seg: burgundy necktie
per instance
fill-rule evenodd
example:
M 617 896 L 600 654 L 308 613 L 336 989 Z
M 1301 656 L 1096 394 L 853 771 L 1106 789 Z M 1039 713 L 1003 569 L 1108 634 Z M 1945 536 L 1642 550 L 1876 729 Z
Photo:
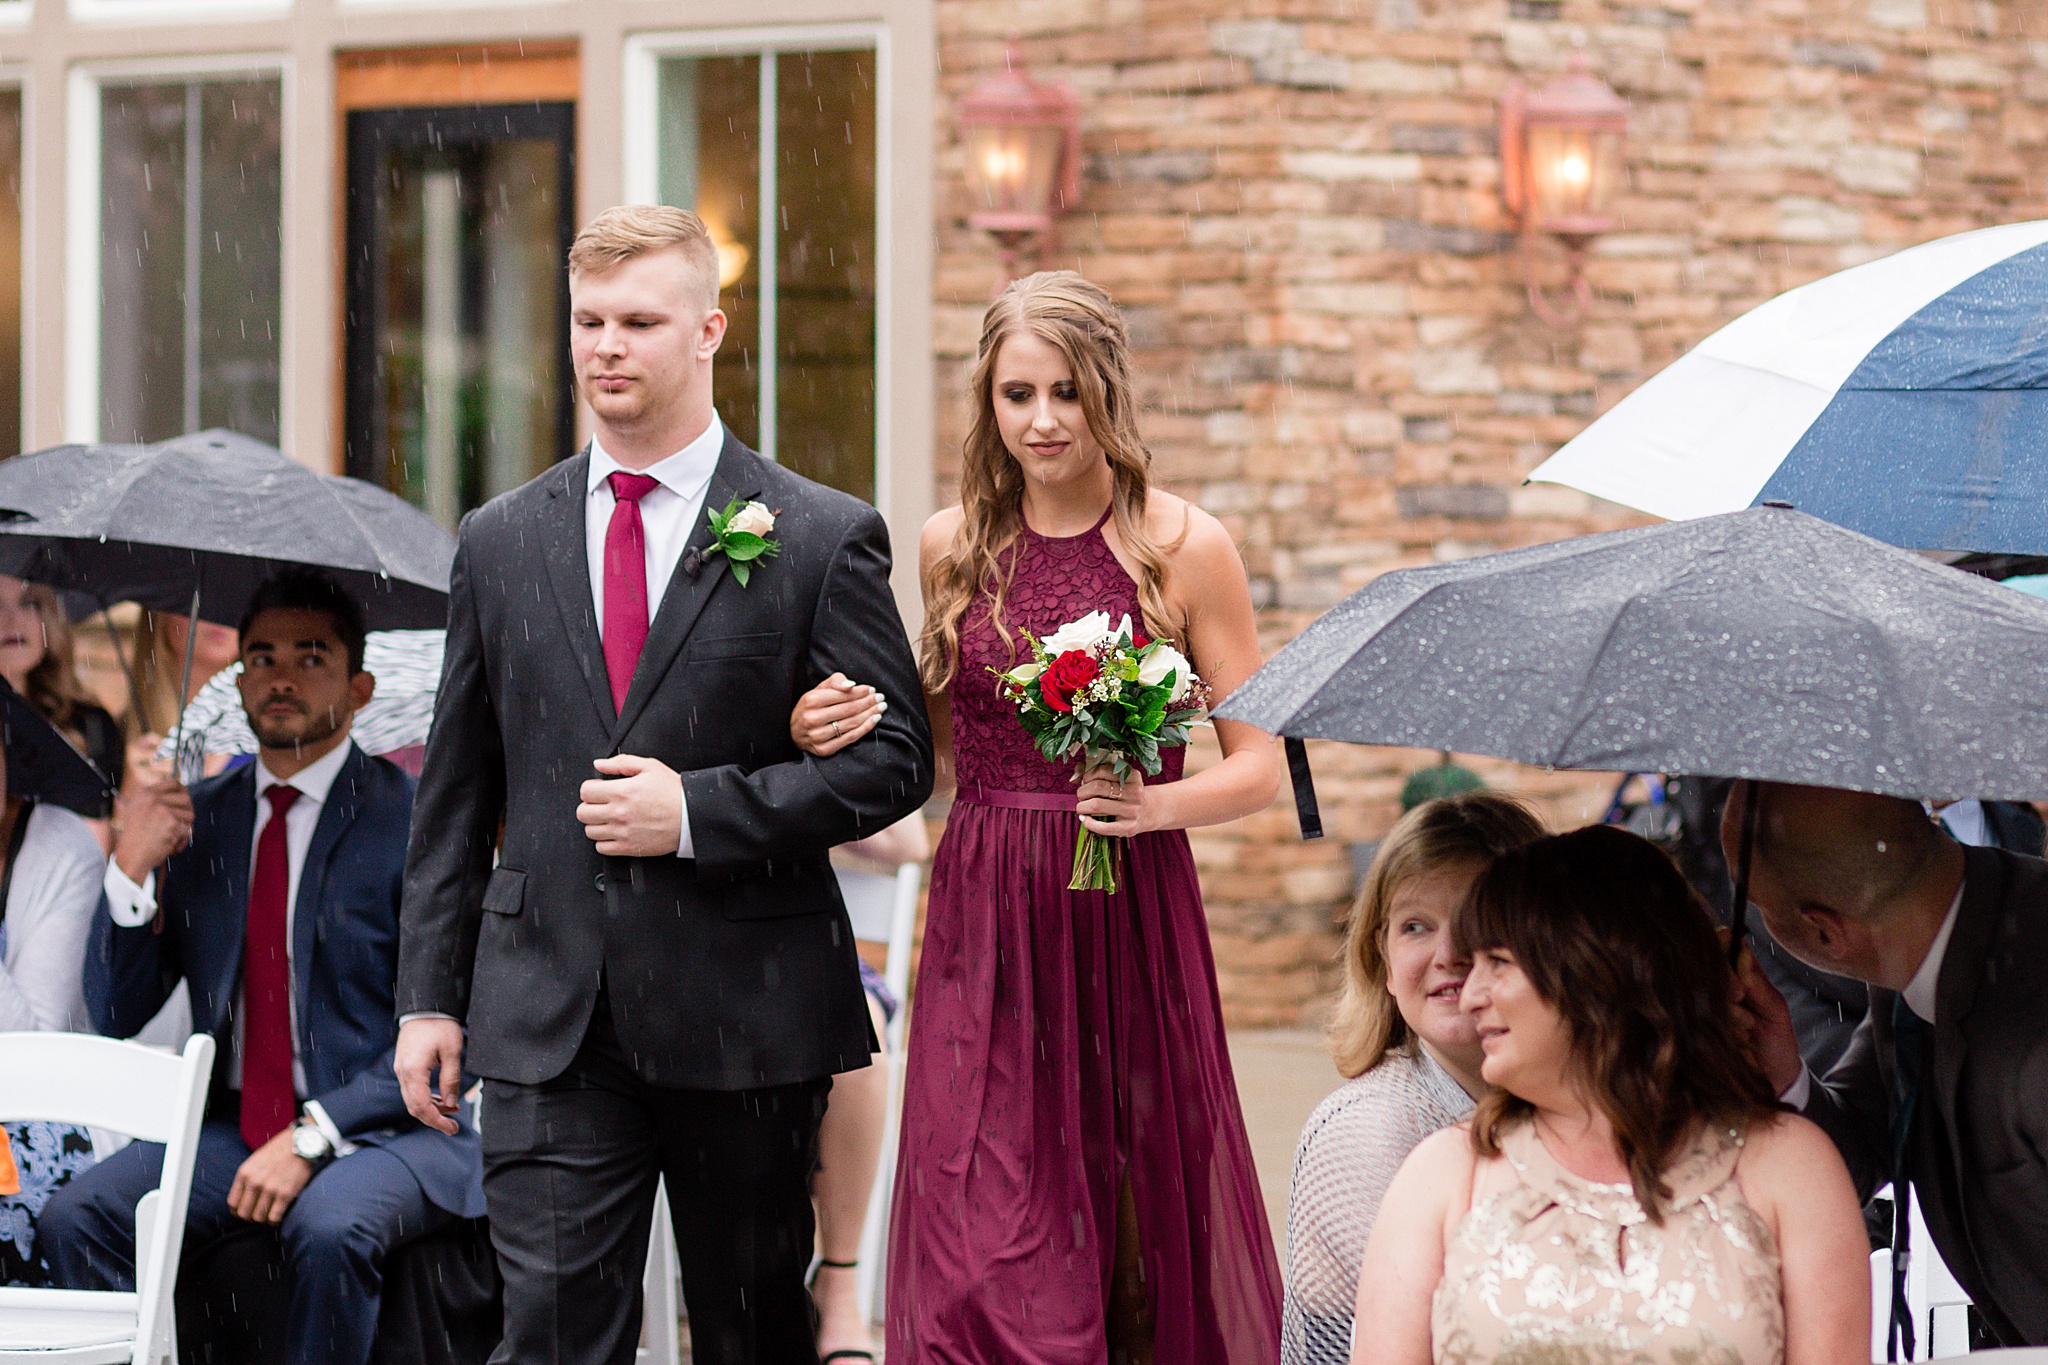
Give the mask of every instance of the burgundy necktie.
M 294 1123 L 297 1110 L 293 1079 L 287 915 L 289 873 L 286 813 L 301 793 L 290 785 L 276 784 L 265 791 L 272 812 L 259 837 L 250 888 L 244 951 L 242 1077 L 240 1131 L 252 1151 Z
M 646 580 L 646 544 L 639 500 L 659 486 L 659 481 L 650 476 L 619 471 L 608 475 L 615 501 L 605 540 L 603 586 L 603 647 L 615 709 L 621 712 L 649 630 L 648 588 Z

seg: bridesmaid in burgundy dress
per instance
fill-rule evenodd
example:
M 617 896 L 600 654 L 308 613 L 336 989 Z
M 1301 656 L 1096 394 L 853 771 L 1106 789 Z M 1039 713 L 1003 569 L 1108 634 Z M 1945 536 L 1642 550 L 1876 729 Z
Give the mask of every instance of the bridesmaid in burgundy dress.
M 1204 910 L 1185 831 L 1259 811 L 1276 796 L 1281 767 L 1271 738 L 1242 724 L 1217 723 L 1223 759 L 1183 781 L 1181 749 L 1151 783 L 1118 783 L 1039 758 L 987 670 L 1011 665 L 1019 628 L 1043 635 L 1092 610 L 1143 622 L 1147 634 L 1177 641 L 1221 700 L 1261 662 L 1248 585 L 1235 545 L 1213 517 L 1149 485 L 1149 455 L 1137 435 L 1125 326 L 1108 294 L 1071 272 L 1046 272 L 1012 283 L 987 311 L 973 383 L 976 417 L 965 446 L 961 505 L 933 516 L 919 546 L 926 605 L 922 665 L 946 787 L 948 731 L 956 799 L 935 856 L 911 1033 L 888 1265 L 887 1359 L 894 1365 L 1098 1365 L 1126 1361 L 1200 1365 L 1258 1365 L 1278 1359 L 1279 1273 L 1228 1060 Z M 1079 825 L 1124 839 L 1115 895 L 1067 889 Z M 850 736 L 857 703 L 794 718 L 800 742 L 826 749 L 835 717 Z

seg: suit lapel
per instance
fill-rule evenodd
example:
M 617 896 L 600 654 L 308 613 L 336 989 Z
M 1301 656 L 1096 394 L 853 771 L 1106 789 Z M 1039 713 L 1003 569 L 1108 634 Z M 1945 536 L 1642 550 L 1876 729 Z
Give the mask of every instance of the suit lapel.
M 615 715 L 594 609 L 587 550 L 585 498 L 589 456 L 587 449 L 557 466 L 547 490 L 549 499 L 541 530 L 543 555 L 547 572 L 568 641 L 602 725 L 608 730 L 614 725 Z
M 306 1005 L 311 997 L 311 972 L 318 935 L 318 920 L 323 897 L 325 873 L 336 848 L 360 808 L 368 758 L 350 741 L 350 751 L 329 790 L 301 868 L 292 924 L 293 992 L 298 1004 L 297 1026 L 301 1036 L 301 1056 L 311 1059 L 311 1023 Z
M 1934 1064 L 1932 1071 L 1944 1117 L 1954 1133 L 1955 1108 L 1966 1044 L 1963 1027 L 1973 1008 L 1997 926 L 1999 908 L 2005 892 L 2005 869 L 1996 851 L 1966 847 L 1963 896 L 1937 979 Z
M 224 1025 L 236 1007 L 246 936 L 251 873 L 254 854 L 255 790 L 254 759 L 237 772 L 221 793 L 215 816 L 215 848 L 220 851 L 222 865 L 206 870 L 220 878 L 222 926 L 232 950 L 220 954 L 222 973 L 214 982 L 209 1014 Z M 190 851 L 185 856 L 204 856 Z
M 713 591 L 727 572 L 725 556 L 706 554 L 713 542 L 708 513 L 723 509 L 732 498 L 752 499 L 760 492 L 752 463 L 757 458 L 729 432 L 682 556 L 664 592 L 623 705 L 611 733 L 615 753 L 685 642 Z

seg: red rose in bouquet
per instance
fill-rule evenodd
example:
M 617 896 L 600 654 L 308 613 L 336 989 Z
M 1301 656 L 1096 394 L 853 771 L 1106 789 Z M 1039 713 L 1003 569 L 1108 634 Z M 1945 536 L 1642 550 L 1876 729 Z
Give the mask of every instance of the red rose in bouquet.
M 1089 653 L 1079 650 L 1070 650 L 1063 653 L 1047 666 L 1039 680 L 1043 702 L 1054 711 L 1070 712 L 1072 694 L 1097 680 L 1101 671 L 1100 663 Z

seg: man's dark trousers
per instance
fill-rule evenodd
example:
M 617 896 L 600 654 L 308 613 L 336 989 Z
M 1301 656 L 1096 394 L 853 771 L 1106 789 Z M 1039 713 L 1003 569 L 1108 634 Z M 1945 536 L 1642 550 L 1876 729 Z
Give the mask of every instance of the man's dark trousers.
M 690 1326 L 693 1361 L 815 1362 L 813 1310 L 801 1282 L 812 1253 L 813 1216 L 806 1188 L 830 1081 L 823 1079 L 739 1092 L 653 1087 L 637 1076 L 618 1043 L 605 997 L 601 995 L 581 1049 L 563 1075 L 534 1086 L 485 1081 L 485 1188 L 493 1210 L 492 1235 L 509 1295 L 553 1295 L 559 1323 L 511 1313 L 494 1362 L 556 1362 L 562 1341 L 577 1341 L 591 1362 L 632 1362 L 642 1326 L 640 1282 L 658 1176 L 666 1179 Z
M 446 1225 L 454 1216 L 432 1204 L 404 1162 L 383 1148 L 363 1147 L 319 1170 L 289 1209 L 279 1229 L 291 1281 L 291 1331 L 287 1357 L 292 1365 L 331 1365 L 368 1362 L 375 1333 L 385 1259 L 391 1250 Z M 137 1201 L 161 1182 L 164 1147 L 138 1141 L 86 1172 L 53 1195 L 38 1221 L 39 1242 L 49 1249 L 60 1284 L 134 1290 L 134 1212 Z M 237 1171 L 250 1155 L 230 1099 L 227 1117 L 210 1117 L 200 1132 L 186 1222 L 186 1246 L 202 1246 L 245 1224 L 228 1209 L 227 1197 Z

